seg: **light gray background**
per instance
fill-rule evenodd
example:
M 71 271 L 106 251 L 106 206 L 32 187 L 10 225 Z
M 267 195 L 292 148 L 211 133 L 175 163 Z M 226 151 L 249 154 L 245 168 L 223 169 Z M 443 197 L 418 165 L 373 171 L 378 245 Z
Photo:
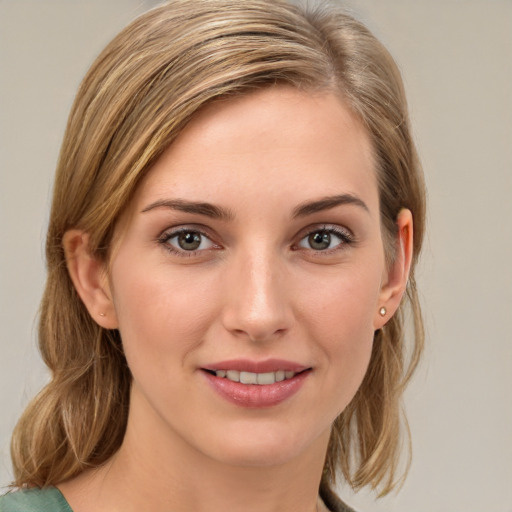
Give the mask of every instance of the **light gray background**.
M 345 3 L 387 44 L 402 69 L 411 106 L 412 118 L 429 189 L 429 236 L 419 274 L 428 332 L 426 357 L 405 398 L 413 436 L 414 458 L 409 477 L 401 492 L 376 502 L 370 492 L 351 497 L 346 489 L 340 489 L 354 507 L 367 512 L 512 512 L 512 47 L 512 0 L 351 0 Z M 8 447 L 10 433 L 26 402 L 48 378 L 36 352 L 35 318 L 44 280 L 43 247 L 52 178 L 67 115 L 78 83 L 95 56 L 115 33 L 135 16 L 155 3 L 148 0 L 0 0 L 0 485 L 5 485 L 11 477 Z

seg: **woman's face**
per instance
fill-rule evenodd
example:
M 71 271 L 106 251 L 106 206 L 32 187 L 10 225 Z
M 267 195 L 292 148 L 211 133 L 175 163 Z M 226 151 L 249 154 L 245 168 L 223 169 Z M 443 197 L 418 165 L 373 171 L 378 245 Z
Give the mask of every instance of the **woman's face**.
M 379 315 L 387 275 L 380 227 L 378 191 L 370 144 L 364 129 L 338 98 L 326 93 L 314 95 L 282 86 L 211 105 L 195 118 L 149 172 L 120 223 L 111 268 L 109 287 L 126 356 L 133 377 L 130 422 L 149 437 L 229 464 L 266 465 L 289 461 L 311 450 L 325 450 L 332 422 L 352 399 L 367 369 L 375 330 L 385 321 Z

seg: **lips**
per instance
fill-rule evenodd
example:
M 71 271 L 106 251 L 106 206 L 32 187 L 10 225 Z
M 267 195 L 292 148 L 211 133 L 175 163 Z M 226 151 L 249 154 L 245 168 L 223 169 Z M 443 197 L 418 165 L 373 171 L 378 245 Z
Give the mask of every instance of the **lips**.
M 225 378 L 233 382 L 241 382 L 242 384 L 263 385 L 267 385 L 272 384 L 293 378 L 297 374 L 292 371 L 286 371 L 281 369 L 274 372 L 257 373 L 245 371 L 231 370 L 219 370 L 215 371 L 215 375 L 220 378 Z
M 239 406 L 255 408 L 269 407 L 280 403 L 290 398 L 298 392 L 304 382 L 311 372 L 311 368 L 288 361 L 274 359 L 259 362 L 247 360 L 230 360 L 216 363 L 202 369 L 208 381 L 215 391 L 230 402 Z
M 254 373 L 261 373 L 276 372 L 280 370 L 298 373 L 307 369 L 308 367 L 295 362 L 279 359 L 269 359 L 261 361 L 257 361 L 246 359 L 237 359 L 235 360 L 228 360 L 216 362 L 203 367 L 203 369 L 211 371 L 228 370 L 244 371 Z

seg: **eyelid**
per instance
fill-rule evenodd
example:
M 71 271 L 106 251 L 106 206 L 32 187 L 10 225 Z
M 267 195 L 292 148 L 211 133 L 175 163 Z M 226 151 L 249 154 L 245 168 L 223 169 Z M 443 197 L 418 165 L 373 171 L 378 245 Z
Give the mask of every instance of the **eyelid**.
M 169 252 L 182 257 L 188 257 L 195 256 L 201 253 L 203 253 L 212 249 L 219 249 L 221 246 L 213 240 L 213 237 L 208 230 L 201 226 L 191 224 L 193 225 L 183 225 L 171 227 L 166 229 L 157 237 L 156 241 L 164 247 Z M 197 233 L 209 240 L 211 246 L 207 248 L 192 250 L 188 251 L 177 247 L 168 242 L 182 233 Z
M 355 237 L 351 230 L 343 226 L 332 224 L 319 224 L 321 225 L 310 226 L 301 231 L 298 236 L 299 240 L 299 243 L 311 235 L 318 232 L 327 232 L 333 234 L 339 238 L 342 241 L 333 248 L 322 250 L 304 247 L 297 245 L 295 250 L 308 250 L 320 255 L 324 254 L 329 254 L 336 251 L 341 250 L 356 242 Z
M 223 248 L 220 244 L 216 242 L 209 229 L 201 225 L 193 224 L 188 224 L 171 227 L 166 229 L 157 237 L 156 241 L 164 247 L 168 251 L 180 257 L 187 257 L 196 256 L 201 253 L 205 253 L 213 249 L 215 250 Z M 299 242 L 292 246 L 292 250 L 297 251 L 304 250 L 321 256 L 331 254 L 345 249 L 349 246 L 356 242 L 355 237 L 351 230 L 343 226 L 335 224 L 315 224 L 307 227 L 300 231 L 297 237 Z M 211 244 L 208 248 L 198 249 L 188 251 L 175 246 L 168 241 L 182 233 L 188 232 L 197 233 L 209 240 Z M 318 249 L 304 247 L 299 245 L 304 239 L 312 234 L 323 231 L 330 233 L 339 238 L 340 242 L 334 247 L 322 250 Z

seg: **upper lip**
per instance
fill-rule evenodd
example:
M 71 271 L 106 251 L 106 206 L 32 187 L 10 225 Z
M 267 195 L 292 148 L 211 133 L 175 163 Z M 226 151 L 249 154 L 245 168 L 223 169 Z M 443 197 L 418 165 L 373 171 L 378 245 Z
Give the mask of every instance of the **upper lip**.
M 204 370 L 214 371 L 223 370 L 234 370 L 255 373 L 264 373 L 275 372 L 279 370 L 290 371 L 297 373 L 301 372 L 309 368 L 309 367 L 290 361 L 278 359 L 269 359 L 261 361 L 257 361 L 246 359 L 234 359 L 230 360 L 216 362 L 203 367 Z

